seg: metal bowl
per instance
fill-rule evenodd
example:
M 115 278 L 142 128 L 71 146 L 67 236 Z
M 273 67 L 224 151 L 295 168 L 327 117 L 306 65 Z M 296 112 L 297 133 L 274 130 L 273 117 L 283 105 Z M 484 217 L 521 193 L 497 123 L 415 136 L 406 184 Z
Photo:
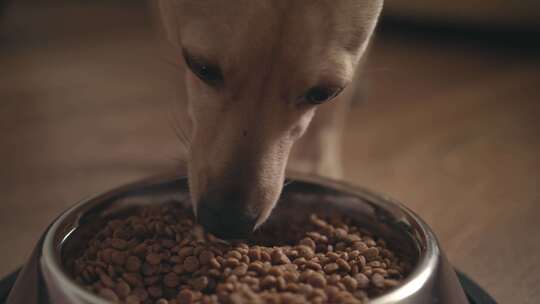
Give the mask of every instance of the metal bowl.
M 402 285 L 385 294 L 371 300 L 371 303 L 450 303 L 455 304 L 468 303 L 455 272 L 441 251 L 437 239 L 429 227 L 414 213 L 399 203 L 365 189 L 351 186 L 322 178 L 291 173 L 287 177 L 291 180 L 284 189 L 281 200 L 269 220 L 269 225 L 278 222 L 287 221 L 304 213 L 317 212 L 344 212 L 355 221 L 385 238 L 392 248 L 413 257 L 415 266 Z M 162 175 L 124 186 L 81 202 L 64 212 L 50 227 L 46 233 L 40 249 L 40 269 L 44 279 L 46 290 L 51 303 L 108 303 L 78 285 L 69 275 L 65 263 L 65 258 L 81 247 L 103 223 L 108 218 L 131 207 L 172 200 L 186 202 L 188 195 L 188 187 L 186 177 L 178 175 Z

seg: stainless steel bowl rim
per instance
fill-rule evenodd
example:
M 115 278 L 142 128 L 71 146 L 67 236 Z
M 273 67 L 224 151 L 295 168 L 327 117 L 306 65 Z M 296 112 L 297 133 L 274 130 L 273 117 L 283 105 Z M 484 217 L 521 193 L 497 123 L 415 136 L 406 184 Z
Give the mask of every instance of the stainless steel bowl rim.
M 428 280 L 430 273 L 435 269 L 439 262 L 440 251 L 438 241 L 434 233 L 429 227 L 418 215 L 398 201 L 359 186 L 353 186 L 345 182 L 294 172 L 287 172 L 287 178 L 317 184 L 336 190 L 365 198 L 369 198 L 388 205 L 396 205 L 408 216 L 415 221 L 419 229 L 427 240 L 425 247 L 422 251 L 413 270 L 400 286 L 389 292 L 370 300 L 372 304 L 394 303 L 406 298 L 420 289 Z M 48 269 L 52 273 L 62 286 L 71 290 L 74 295 L 81 299 L 91 303 L 107 304 L 109 302 L 82 288 L 64 271 L 58 252 L 59 248 L 55 248 L 55 237 L 60 226 L 68 216 L 88 203 L 114 193 L 119 193 L 140 186 L 146 186 L 168 181 L 177 180 L 185 178 L 185 174 L 171 173 L 166 173 L 128 184 L 82 200 L 66 210 L 55 220 L 46 233 L 43 243 L 41 254 L 41 263 L 46 264 Z M 74 228 L 64 236 L 65 240 L 77 228 Z

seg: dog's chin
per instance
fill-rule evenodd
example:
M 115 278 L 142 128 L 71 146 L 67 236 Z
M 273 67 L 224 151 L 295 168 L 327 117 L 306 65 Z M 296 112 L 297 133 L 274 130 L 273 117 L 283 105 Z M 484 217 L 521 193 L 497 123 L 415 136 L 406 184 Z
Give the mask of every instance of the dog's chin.
M 198 189 L 198 185 L 195 181 L 197 177 L 192 174 L 193 171 L 191 169 L 189 165 L 188 167 L 188 178 L 189 196 L 191 207 L 193 212 L 196 219 L 198 218 L 197 205 L 198 200 L 199 202 L 199 197 L 200 197 Z
M 277 204 L 277 200 L 276 202 L 272 203 L 270 207 L 265 209 L 260 215 L 255 224 L 253 230 L 254 231 L 260 228 L 260 226 L 264 224 L 267 221 L 271 214 L 274 208 Z

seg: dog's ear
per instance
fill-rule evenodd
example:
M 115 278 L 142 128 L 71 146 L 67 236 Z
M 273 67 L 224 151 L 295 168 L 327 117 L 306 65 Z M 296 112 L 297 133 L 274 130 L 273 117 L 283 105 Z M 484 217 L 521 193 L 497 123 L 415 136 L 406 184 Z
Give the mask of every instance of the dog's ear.
M 179 28 L 177 12 L 178 12 L 178 5 L 177 1 L 173 0 L 150 0 L 149 4 L 154 15 L 154 25 L 159 34 L 164 39 L 169 43 L 173 44 L 175 47 L 179 47 Z
M 181 49 L 180 34 L 180 29 L 178 19 L 178 7 L 179 5 L 178 0 L 149 0 L 148 5 L 150 9 L 152 23 L 154 30 L 156 33 L 156 37 L 161 54 L 167 62 L 174 64 L 179 64 L 180 56 L 178 56 Z

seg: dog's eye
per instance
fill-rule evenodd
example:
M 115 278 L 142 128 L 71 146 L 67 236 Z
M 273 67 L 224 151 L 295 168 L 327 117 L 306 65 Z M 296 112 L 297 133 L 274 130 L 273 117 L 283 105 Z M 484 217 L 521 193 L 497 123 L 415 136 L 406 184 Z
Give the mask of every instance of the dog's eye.
M 318 105 L 316 104 L 321 104 L 327 101 L 329 101 L 336 97 L 341 92 L 343 88 L 339 87 L 328 87 L 318 86 L 312 88 L 306 93 L 304 98 L 308 103 Z
M 201 60 L 198 60 L 189 55 L 187 52 L 184 52 L 184 57 L 186 64 L 193 73 L 204 82 L 209 85 L 214 87 L 218 87 L 222 85 L 224 81 L 222 73 L 219 67 L 206 63 Z

